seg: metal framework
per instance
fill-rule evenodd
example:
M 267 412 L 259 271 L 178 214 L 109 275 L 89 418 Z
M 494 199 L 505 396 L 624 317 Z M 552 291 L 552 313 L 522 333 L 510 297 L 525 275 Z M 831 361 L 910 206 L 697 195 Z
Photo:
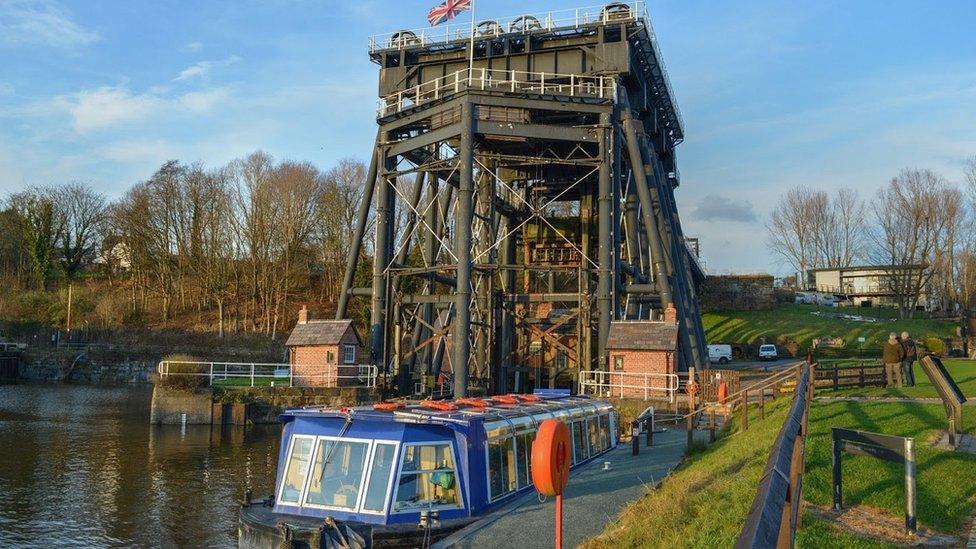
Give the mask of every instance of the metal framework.
M 407 31 L 392 34 L 385 43 L 370 42 L 370 58 L 380 65 L 378 131 L 336 317 L 345 317 L 351 296 L 371 297 L 370 346 L 373 363 L 395 377 L 401 394 L 428 390 L 450 370 L 454 396 L 465 396 L 473 386 L 491 393 L 528 390 L 531 386 L 576 386 L 578 371 L 606 370 L 606 340 L 612 319 L 658 319 L 664 307 L 673 302 L 679 318 L 679 368 L 704 367 L 707 358 L 696 293 L 705 273 L 690 252 L 679 221 L 673 193 L 679 182 L 674 149 L 683 139 L 683 126 L 648 18 L 639 5 L 611 4 L 564 26 L 524 15 L 519 25 L 481 24 L 473 42 L 475 66 L 468 68 L 471 43 L 467 37 L 430 41 Z M 353 287 L 368 216 L 376 216 L 371 288 Z

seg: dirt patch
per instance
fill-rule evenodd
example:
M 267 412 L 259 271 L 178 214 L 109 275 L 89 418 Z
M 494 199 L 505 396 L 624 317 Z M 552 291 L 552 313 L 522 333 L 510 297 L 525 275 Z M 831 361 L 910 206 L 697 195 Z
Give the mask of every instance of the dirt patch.
M 904 517 L 895 517 L 869 507 L 861 506 L 848 507 L 838 512 L 829 508 L 808 504 L 804 508 L 812 515 L 831 524 L 839 529 L 856 536 L 878 540 L 888 543 L 905 546 L 954 547 L 964 546 L 964 541 L 954 536 L 941 533 L 919 525 L 916 535 L 910 535 L 905 530 Z

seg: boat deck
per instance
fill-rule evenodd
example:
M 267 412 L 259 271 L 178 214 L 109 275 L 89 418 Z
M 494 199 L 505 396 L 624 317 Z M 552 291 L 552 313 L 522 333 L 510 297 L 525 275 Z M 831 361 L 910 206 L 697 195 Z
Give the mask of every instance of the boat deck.
M 679 464 L 686 447 L 686 431 L 669 427 L 667 432 L 655 434 L 653 447 L 645 447 L 642 439 L 639 456 L 632 456 L 630 443 L 622 444 L 599 460 L 572 471 L 564 499 L 563 542 L 565 547 L 575 547 L 585 540 L 598 534 L 618 516 L 623 506 L 655 487 Z M 521 497 L 488 516 L 464 528 L 433 545 L 436 548 L 470 548 L 482 547 L 523 549 L 552 547 L 554 543 L 554 497 L 540 503 L 536 492 Z M 696 439 L 707 440 L 708 431 L 696 431 Z M 603 470 L 605 460 L 611 462 L 610 471 Z

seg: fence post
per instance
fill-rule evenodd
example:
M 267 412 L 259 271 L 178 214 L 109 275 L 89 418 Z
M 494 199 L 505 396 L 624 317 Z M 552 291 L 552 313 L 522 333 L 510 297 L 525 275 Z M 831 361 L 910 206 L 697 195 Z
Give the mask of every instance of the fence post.
M 640 434 L 637 420 L 632 423 L 632 456 L 636 456 L 639 455 L 639 450 Z
M 214 374 L 213 369 L 213 362 L 209 363 L 209 380 L 211 387 L 213 383 L 213 378 Z
M 859 387 L 864 387 L 865 379 L 864 367 L 862 363 L 859 369 Z
M 743 431 L 748 430 L 748 389 L 744 389 L 742 393 L 742 427 Z
M 839 368 L 835 366 L 833 370 L 833 390 L 836 390 L 835 391 L 839 389 L 839 378 L 838 376 Z
M 914 439 L 910 438 L 906 438 L 904 443 L 905 445 L 905 481 L 906 503 L 906 528 L 910 534 L 915 534 L 917 529 L 916 514 L 916 468 Z
M 715 411 L 713 407 L 710 410 L 709 426 L 710 438 L 710 442 L 715 442 L 716 438 L 715 432 L 716 430 L 716 424 Z
M 255 378 L 254 380 L 255 372 L 255 364 L 251 362 L 251 372 L 250 376 L 251 380 L 251 387 L 253 388 L 255 385 Z
M 687 417 L 687 422 L 686 426 L 687 432 L 687 449 L 689 450 L 693 447 L 694 427 L 694 413 L 690 411 Z
M 761 388 L 759 392 L 759 404 L 760 418 L 762 421 L 765 417 L 764 408 L 764 402 L 765 388 Z
M 833 502 L 834 510 L 839 511 L 842 509 L 842 474 L 841 476 L 842 451 L 841 446 L 833 432 L 832 434 L 832 466 L 833 488 Z

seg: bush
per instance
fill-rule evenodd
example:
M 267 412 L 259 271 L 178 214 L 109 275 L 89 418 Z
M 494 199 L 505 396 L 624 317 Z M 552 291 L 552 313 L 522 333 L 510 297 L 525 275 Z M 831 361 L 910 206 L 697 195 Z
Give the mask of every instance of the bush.
M 162 376 L 157 373 L 154 377 L 154 382 L 163 387 L 191 392 L 207 385 L 209 378 L 204 375 L 192 375 L 209 373 L 209 369 L 205 366 L 200 364 L 189 364 L 193 362 L 200 362 L 200 360 L 192 356 L 176 354 L 164 357 L 163 361 L 170 362 L 167 369 L 168 375 Z
M 945 352 L 945 344 L 942 339 L 935 337 L 926 337 L 923 341 L 923 345 L 928 352 L 937 356 L 940 357 L 944 356 Z

